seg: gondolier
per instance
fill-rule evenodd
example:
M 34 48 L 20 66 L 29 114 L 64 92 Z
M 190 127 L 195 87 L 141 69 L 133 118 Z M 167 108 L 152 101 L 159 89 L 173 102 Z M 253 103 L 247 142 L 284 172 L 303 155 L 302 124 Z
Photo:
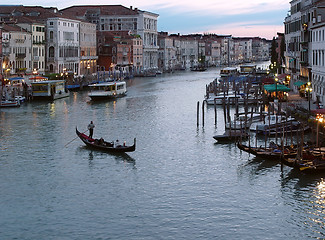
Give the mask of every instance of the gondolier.
M 89 138 L 92 138 L 93 136 L 93 130 L 95 126 L 93 122 L 92 120 L 88 126 L 89 134 Z

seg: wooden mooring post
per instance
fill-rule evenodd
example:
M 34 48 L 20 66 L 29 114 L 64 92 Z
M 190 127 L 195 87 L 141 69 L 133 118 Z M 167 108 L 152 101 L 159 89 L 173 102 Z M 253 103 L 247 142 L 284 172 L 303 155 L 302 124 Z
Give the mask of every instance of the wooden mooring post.
M 199 127 L 199 107 L 200 103 L 198 100 L 197 105 L 197 127 Z
M 204 112 L 204 108 L 206 101 L 205 99 L 202 103 L 202 125 L 204 128 L 204 119 L 205 121 L 204 116 L 205 118 Z
M 217 113 L 216 102 L 216 98 L 214 98 L 214 108 L 215 122 L 215 126 L 217 126 Z

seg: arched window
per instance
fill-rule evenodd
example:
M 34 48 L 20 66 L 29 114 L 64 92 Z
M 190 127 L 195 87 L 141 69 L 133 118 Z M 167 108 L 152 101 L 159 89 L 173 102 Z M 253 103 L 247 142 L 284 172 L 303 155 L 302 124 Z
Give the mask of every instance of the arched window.
M 50 31 L 50 37 L 49 35 L 50 40 L 53 40 L 53 31 Z

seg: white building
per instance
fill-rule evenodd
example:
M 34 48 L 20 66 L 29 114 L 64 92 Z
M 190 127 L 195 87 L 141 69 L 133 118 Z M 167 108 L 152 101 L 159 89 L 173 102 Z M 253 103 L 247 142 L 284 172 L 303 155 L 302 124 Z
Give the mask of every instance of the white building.
M 47 18 L 47 60 L 48 58 L 47 67 L 48 71 L 54 73 L 64 73 L 65 71 L 69 71 L 73 72 L 77 75 L 80 75 L 80 70 L 79 65 L 80 57 L 79 29 L 80 21 L 63 18 L 56 17 L 54 18 Z
M 324 54 L 325 48 L 325 38 L 324 34 L 325 30 L 325 23 L 321 23 L 312 27 L 312 47 L 311 49 L 313 58 L 312 63 L 312 77 L 313 99 L 319 98 L 318 99 L 323 103 L 325 103 L 325 52 Z
M 142 11 L 138 10 L 139 15 L 138 16 L 138 23 L 137 34 L 139 34 L 143 40 L 143 70 L 146 71 L 157 70 L 158 68 L 158 47 L 159 49 L 158 43 L 157 20 L 159 15 L 145 11 Z
M 45 72 L 45 49 L 46 45 L 45 34 L 45 25 L 41 23 L 36 23 L 31 20 L 27 18 L 24 18 L 24 22 L 20 22 L 16 24 L 23 28 L 32 33 L 31 49 L 32 66 L 31 65 L 32 71 L 36 70 L 39 73 L 44 74 Z

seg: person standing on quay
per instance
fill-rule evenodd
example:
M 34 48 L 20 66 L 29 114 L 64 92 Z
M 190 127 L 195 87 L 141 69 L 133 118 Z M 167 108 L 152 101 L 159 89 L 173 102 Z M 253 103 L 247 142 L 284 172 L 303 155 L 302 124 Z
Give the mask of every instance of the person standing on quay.
M 92 138 L 93 136 L 93 130 L 95 126 L 93 122 L 92 120 L 88 126 L 89 134 L 89 138 Z

